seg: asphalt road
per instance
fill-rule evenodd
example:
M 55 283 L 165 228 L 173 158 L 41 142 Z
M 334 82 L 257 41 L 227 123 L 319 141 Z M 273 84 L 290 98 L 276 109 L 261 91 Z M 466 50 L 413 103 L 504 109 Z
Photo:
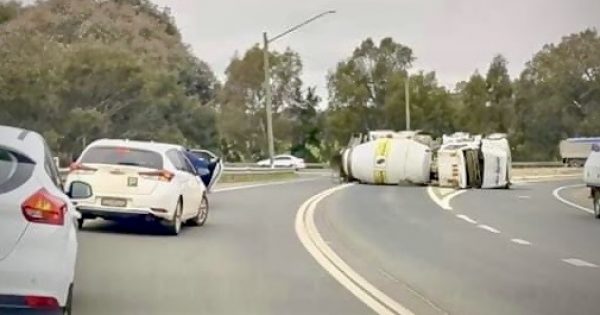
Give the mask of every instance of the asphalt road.
M 79 234 L 79 256 L 74 299 L 74 313 L 80 315 L 159 314 L 163 315 L 190 314 L 368 314 L 369 309 L 342 288 L 307 254 L 294 233 L 294 218 L 299 205 L 306 199 L 332 185 L 331 180 L 322 177 L 316 180 L 215 193 L 210 196 L 211 207 L 207 224 L 202 227 L 186 227 L 179 237 L 163 236 L 155 227 L 122 225 L 106 222 L 93 222 Z
M 425 187 L 381 187 L 358 185 L 343 190 L 320 203 L 316 218 L 319 231 L 338 255 L 373 284 L 416 314 L 600 314 L 600 253 L 597 240 L 600 240 L 600 222 L 588 213 L 567 206 L 553 197 L 553 190 L 569 181 L 520 185 L 510 190 L 472 190 L 458 196 L 451 201 L 452 211 L 444 210 L 431 201 Z
M 322 238 L 346 263 L 378 289 L 417 314 L 600 314 L 600 252 L 595 240 L 600 239 L 600 222 L 590 214 L 565 205 L 553 197 L 552 193 L 557 187 L 574 183 L 565 181 L 519 185 L 510 190 L 473 190 L 459 195 L 451 201 L 452 211 L 444 210 L 431 200 L 426 187 L 357 185 L 341 190 L 321 201 L 315 211 L 315 224 Z M 300 242 L 294 230 L 295 213 L 306 199 L 334 185 L 329 178 L 316 178 L 293 183 L 225 191 L 210 195 L 211 210 L 206 227 L 187 227 L 179 237 L 163 236 L 155 227 L 142 225 L 125 225 L 99 221 L 89 225 L 79 236 L 80 244 L 74 309 L 76 314 L 371 314 L 374 313 L 341 285 L 311 257 Z M 584 189 L 574 188 L 563 193 L 576 202 L 586 203 Z

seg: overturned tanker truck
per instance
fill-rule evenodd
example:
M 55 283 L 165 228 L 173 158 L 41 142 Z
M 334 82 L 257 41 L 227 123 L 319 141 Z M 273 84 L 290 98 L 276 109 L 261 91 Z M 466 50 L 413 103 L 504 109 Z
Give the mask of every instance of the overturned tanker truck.
M 357 135 L 352 138 L 347 148 L 342 151 L 340 173 L 341 177 L 348 181 L 356 181 L 369 184 L 398 184 L 402 183 L 423 184 L 437 184 L 442 187 L 463 188 L 508 188 L 510 184 L 511 154 L 509 145 L 505 135 L 501 134 L 494 134 L 484 138 L 480 136 L 472 136 L 466 133 L 456 133 L 452 135 L 445 135 L 436 142 L 429 136 L 416 131 L 407 132 L 381 131 L 372 131 L 365 135 Z

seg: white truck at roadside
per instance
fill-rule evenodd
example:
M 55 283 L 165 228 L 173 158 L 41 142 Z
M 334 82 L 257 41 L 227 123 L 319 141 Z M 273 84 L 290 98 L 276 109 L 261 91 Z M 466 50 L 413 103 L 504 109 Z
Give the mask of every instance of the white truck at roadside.
M 592 150 L 591 149 L 594 144 L 600 145 L 600 137 L 588 137 L 586 138 L 572 138 L 566 139 L 561 141 L 559 145 L 559 150 L 561 158 L 564 164 L 571 167 L 582 167 L 586 161 L 586 159 L 590 154 Z
M 591 152 L 584 166 L 584 182 L 590 189 L 591 196 L 593 200 L 593 207 L 594 213 L 596 218 L 600 219 L 600 145 L 594 144 L 591 149 Z
M 468 188 L 508 188 L 510 184 L 510 173 L 512 161 L 510 148 L 505 134 L 493 134 L 483 138 L 479 135 L 473 136 L 467 133 L 456 133 L 452 135 L 444 135 L 442 144 L 437 153 L 437 170 L 439 186 L 463 189 Z

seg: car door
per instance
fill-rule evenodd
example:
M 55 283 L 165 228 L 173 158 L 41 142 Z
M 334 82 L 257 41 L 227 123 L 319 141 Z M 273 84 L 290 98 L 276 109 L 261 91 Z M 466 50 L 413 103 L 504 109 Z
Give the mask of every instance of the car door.
M 292 166 L 293 164 L 293 162 L 291 158 L 292 157 L 286 156 L 282 157 L 280 157 L 280 166 L 283 167 L 288 168 Z
M 221 177 L 223 168 L 223 163 L 222 159 L 212 152 L 207 150 L 193 150 L 192 153 L 196 156 L 202 158 L 208 162 L 208 169 L 209 173 L 201 177 L 208 191 L 212 191 L 211 190 Z
M 175 176 L 174 178 L 179 188 L 179 193 L 183 198 L 183 217 L 187 217 L 194 203 L 192 193 L 191 185 L 194 184 L 189 182 L 193 179 L 186 170 L 184 162 L 179 155 L 177 150 L 174 149 L 167 152 L 166 155 L 172 164 L 175 169 Z
M 200 206 L 200 205 L 204 191 L 204 185 L 199 177 L 190 161 L 186 158 L 184 153 L 181 151 L 177 151 L 177 155 L 181 161 L 182 167 L 182 173 L 189 178 L 187 182 L 187 187 L 186 191 L 187 195 L 183 198 L 188 200 L 187 205 L 184 205 L 184 213 L 183 217 L 186 219 L 195 216 Z
M 277 167 L 286 167 L 288 162 L 287 163 L 286 157 L 280 156 L 276 156 L 278 157 L 274 157 L 274 166 Z
M 45 154 L 44 169 L 48 177 L 51 181 L 53 185 L 47 188 L 51 189 L 53 194 L 60 197 L 68 206 L 67 209 L 67 216 L 73 224 L 69 226 L 72 230 L 74 237 L 74 233 L 76 225 L 76 221 L 80 216 L 80 214 L 72 204 L 68 196 L 64 192 L 64 184 L 57 166 L 52 153 L 49 147 L 45 141 L 43 141 L 44 148 Z

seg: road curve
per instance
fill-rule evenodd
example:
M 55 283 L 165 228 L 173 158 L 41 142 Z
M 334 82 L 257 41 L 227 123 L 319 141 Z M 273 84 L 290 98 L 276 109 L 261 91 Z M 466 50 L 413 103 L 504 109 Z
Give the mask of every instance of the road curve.
M 455 197 L 451 202 L 451 210 L 444 210 L 432 201 L 425 187 L 405 187 L 356 185 L 340 191 L 321 201 L 315 214 L 316 226 L 322 238 L 349 266 L 375 286 L 399 303 L 418 314 L 598 314 L 600 309 L 600 255 L 595 240 L 600 238 L 600 223 L 587 213 L 570 208 L 553 197 L 553 190 L 570 182 L 520 184 L 511 190 L 472 190 Z
M 370 310 L 346 291 L 308 255 L 294 234 L 294 220 L 298 207 L 309 197 L 333 185 L 330 179 L 322 178 L 315 180 L 226 191 L 210 195 L 211 210 L 206 227 L 186 227 L 178 238 L 160 235 L 155 228 L 144 226 L 130 226 L 99 221 L 91 223 L 79 236 L 79 255 L 76 279 L 74 313 L 78 315 L 162 314 L 369 314 Z

